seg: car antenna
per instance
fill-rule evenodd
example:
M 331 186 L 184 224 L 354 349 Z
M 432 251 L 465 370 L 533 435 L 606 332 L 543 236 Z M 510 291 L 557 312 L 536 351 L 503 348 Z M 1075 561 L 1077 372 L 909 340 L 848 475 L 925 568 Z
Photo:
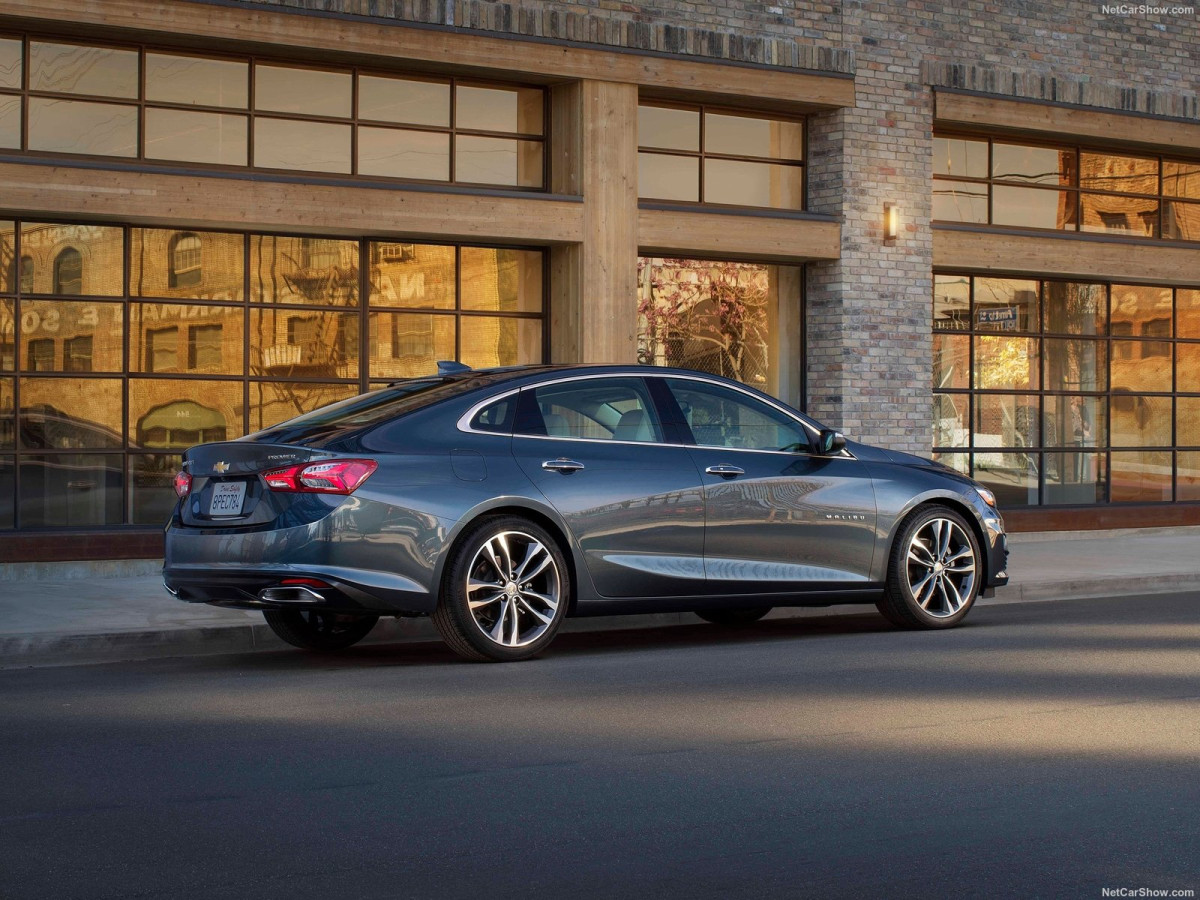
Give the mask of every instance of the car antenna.
M 437 363 L 437 374 L 441 376 L 455 375 L 472 371 L 471 367 L 456 361 L 446 360 L 439 360 Z

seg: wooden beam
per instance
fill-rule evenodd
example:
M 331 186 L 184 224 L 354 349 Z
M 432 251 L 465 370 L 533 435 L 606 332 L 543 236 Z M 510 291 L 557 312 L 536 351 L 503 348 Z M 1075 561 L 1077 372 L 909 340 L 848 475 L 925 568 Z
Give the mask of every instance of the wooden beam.
M 935 126 L 953 126 L 992 130 L 1003 130 L 1018 134 L 1063 140 L 1078 138 L 1094 138 L 1109 143 L 1120 143 L 1159 148 L 1167 148 L 1190 153 L 1200 152 L 1200 123 L 1052 104 L 1038 101 L 1015 100 L 955 92 L 937 88 L 935 92 Z
M 637 242 L 642 252 L 653 254 L 683 254 L 790 263 L 822 259 L 837 259 L 840 255 L 840 226 L 836 221 L 823 219 L 775 218 L 767 216 L 669 210 L 641 209 L 638 214 Z
M 0 212 L 10 215 L 62 217 L 82 216 L 113 221 L 192 228 L 225 228 L 277 230 L 347 236 L 371 235 L 544 244 L 581 241 L 583 234 L 583 205 L 576 200 L 536 195 L 494 196 L 378 188 L 251 178 L 236 178 L 0 162 Z
M 221 41 L 227 48 L 259 46 L 315 59 L 417 64 L 433 71 L 465 70 L 547 82 L 568 79 L 593 79 L 735 98 L 754 97 L 797 109 L 847 107 L 855 104 L 854 80 L 850 77 L 775 67 L 744 65 L 677 56 L 484 34 L 361 17 L 320 15 L 174 0 L 72 0 L 67 11 L 44 0 L 0 0 L 0 23 L 9 28 L 70 29 L 96 36 L 99 29 L 120 29 L 136 40 L 159 40 L 212 49 Z
M 933 265 L 935 269 L 972 272 L 1022 273 L 1066 276 L 1084 279 L 1140 283 L 1193 285 L 1200 281 L 1200 253 L 1193 247 L 1177 246 L 1167 242 L 1150 244 L 1022 234 L 1006 234 L 934 228 L 933 233 Z

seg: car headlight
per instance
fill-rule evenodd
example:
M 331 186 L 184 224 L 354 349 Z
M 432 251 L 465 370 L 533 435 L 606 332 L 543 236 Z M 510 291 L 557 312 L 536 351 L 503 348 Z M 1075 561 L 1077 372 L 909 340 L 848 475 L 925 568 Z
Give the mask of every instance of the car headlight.
M 993 492 L 976 484 L 975 489 L 983 501 L 989 506 L 996 509 L 996 499 Z

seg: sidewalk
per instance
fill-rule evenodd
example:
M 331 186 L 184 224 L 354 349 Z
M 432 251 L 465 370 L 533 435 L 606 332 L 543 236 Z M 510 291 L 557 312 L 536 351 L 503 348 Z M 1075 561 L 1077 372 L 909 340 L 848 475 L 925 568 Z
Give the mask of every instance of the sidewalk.
M 124 575 L 46 580 L 46 567 L 0 566 L 0 667 L 83 663 L 157 657 L 287 649 L 266 626 L 259 612 L 216 608 L 177 601 L 162 588 L 156 561 L 133 561 L 124 565 Z M 1036 533 L 1011 535 L 1010 585 L 980 604 L 990 604 L 1200 590 L 1200 526 L 1169 529 L 1135 529 L 1098 532 Z M 666 626 L 699 622 L 692 614 L 667 614 L 567 620 L 565 631 L 586 631 Z M 366 641 L 371 644 L 439 640 L 428 619 L 383 619 Z M 772 616 L 812 616 L 873 611 L 870 606 L 845 606 L 819 609 L 779 609 Z M 66 563 L 56 571 L 83 575 L 85 568 Z M 115 563 L 105 568 L 120 571 Z

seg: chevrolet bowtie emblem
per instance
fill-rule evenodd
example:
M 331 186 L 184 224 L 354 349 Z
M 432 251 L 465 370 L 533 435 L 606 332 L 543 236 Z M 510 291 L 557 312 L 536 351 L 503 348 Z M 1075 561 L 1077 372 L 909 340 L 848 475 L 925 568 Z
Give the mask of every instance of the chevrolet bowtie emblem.
M 220 474 L 223 474 L 228 471 L 230 467 L 229 464 L 223 461 L 219 461 L 213 467 L 216 472 Z

